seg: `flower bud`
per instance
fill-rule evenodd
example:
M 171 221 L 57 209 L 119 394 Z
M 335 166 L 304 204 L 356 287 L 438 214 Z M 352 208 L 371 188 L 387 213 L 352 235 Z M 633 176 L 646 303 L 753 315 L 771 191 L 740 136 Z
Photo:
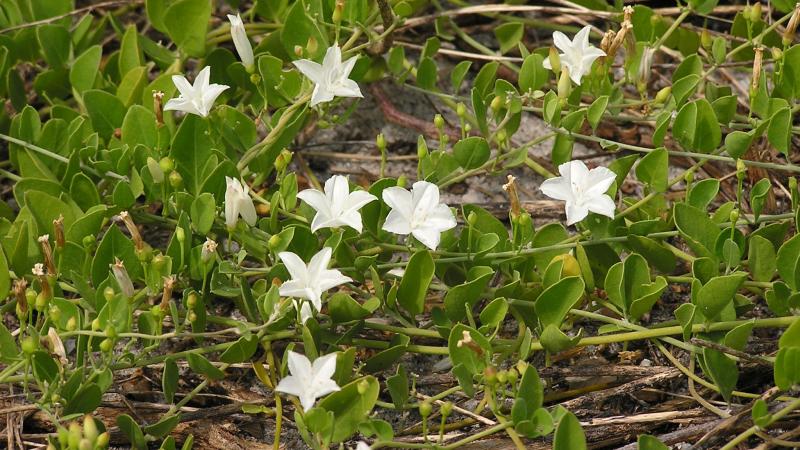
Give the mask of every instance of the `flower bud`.
M 700 35 L 700 39 L 702 47 L 707 51 L 710 51 L 712 43 L 712 38 L 708 30 L 707 29 L 703 29 Z
M 760 2 L 755 2 L 757 3 L 754 3 L 750 11 L 750 15 L 749 20 L 755 23 L 756 23 L 760 22 L 762 17 L 762 7 Z
M 99 347 L 102 352 L 106 353 L 110 352 L 113 348 L 114 345 L 112 340 L 108 338 L 105 338 L 99 345 Z
M 62 315 L 62 312 L 58 306 L 53 305 L 49 308 L 48 312 L 51 322 L 57 323 L 60 319 Z
M 581 272 L 579 264 L 576 258 L 572 255 L 568 253 L 555 256 L 552 260 L 554 262 L 558 261 L 562 261 L 562 269 L 561 273 L 563 277 L 581 276 Z
M 77 329 L 77 317 L 73 316 L 68 319 L 68 320 L 65 327 L 67 331 L 73 331 Z
M 312 35 L 308 39 L 306 47 L 307 50 L 309 55 L 313 55 L 317 53 L 318 47 L 318 42 L 316 38 Z
M 92 450 L 92 444 L 88 439 L 84 438 L 83 437 L 80 441 L 78 446 L 78 450 Z
M 466 106 L 463 102 L 459 102 L 456 107 L 456 112 L 458 116 L 458 117 L 462 118 L 462 119 L 466 117 L 466 115 L 467 111 Z
M 159 160 L 159 165 L 161 169 L 164 173 L 172 172 L 173 171 L 175 166 L 174 161 L 172 158 L 165 156 Z
M 793 42 L 794 36 L 800 22 L 800 2 L 798 2 L 786 27 L 782 36 L 782 42 L 784 46 L 788 46 Z
M 249 73 L 254 69 L 254 58 L 252 46 L 249 40 L 243 23 L 241 17 L 237 14 L 236 16 L 230 15 L 227 16 L 231 24 L 231 29 L 230 31 L 233 42 L 237 52 L 243 64 Z
M 493 366 L 487 366 L 484 370 L 484 379 L 487 385 L 492 385 L 496 383 L 497 381 L 497 369 Z
M 497 372 L 497 380 L 500 384 L 504 384 L 508 382 L 507 371 L 505 370 L 501 370 Z
M 560 74 L 561 70 L 560 56 L 558 52 L 555 47 L 550 47 L 548 56 L 552 70 L 556 74 Z
M 187 308 L 191 309 L 195 309 L 197 305 L 198 298 L 196 293 L 195 292 L 191 292 L 188 296 L 187 301 Z
M 133 296 L 135 292 L 133 284 L 125 267 L 123 262 L 117 258 L 115 263 L 111 265 L 112 271 L 117 282 L 124 296 L 129 299 Z
M 189 323 L 193 323 L 197 321 L 198 316 L 197 315 L 194 311 L 190 311 L 187 315 L 187 320 Z
M 175 231 L 175 236 L 179 243 L 184 243 L 185 241 L 185 232 L 183 228 L 182 227 L 178 227 Z
M 445 122 L 441 114 L 436 114 L 433 121 L 436 128 L 441 133 L 442 133 L 444 128 Z
M 38 344 L 36 340 L 33 336 L 27 336 L 22 340 L 21 345 L 22 352 L 26 355 L 30 355 L 34 353 L 38 348 Z
M 497 115 L 502 107 L 503 103 L 503 99 L 499 96 L 495 96 L 492 100 L 490 104 L 490 107 L 494 114 Z
M 477 222 L 477 216 L 475 212 L 473 211 L 472 211 L 468 214 L 467 219 L 467 221 L 470 226 L 475 226 Z
M 295 45 L 293 50 L 296 57 L 301 58 L 302 58 L 303 54 L 303 47 L 299 45 Z
M 108 324 L 104 332 L 107 337 L 113 339 L 117 338 L 117 332 L 116 328 L 112 325 Z
M 428 400 L 424 400 L 426 401 L 420 402 L 418 407 L 420 415 L 421 415 L 424 420 L 426 418 L 430 415 L 432 411 L 432 406 L 431 404 Z
M 103 294 L 106 301 L 111 301 L 116 294 L 116 291 L 110 286 L 108 286 L 104 289 Z
M 402 175 L 397 178 L 397 182 L 396 185 L 400 187 L 404 187 L 406 185 L 407 179 L 405 175 Z
M 87 235 L 82 238 L 82 244 L 85 249 L 89 249 L 93 247 L 96 242 L 96 237 L 93 235 Z
M 172 171 L 168 177 L 170 185 L 174 188 L 177 189 L 182 185 L 183 180 L 181 174 L 176 171 Z
M 744 178 L 746 171 L 747 173 L 747 169 L 746 165 L 743 160 L 739 159 L 737 159 L 736 164 L 737 176 L 740 180 Z
M 428 149 L 427 144 L 423 136 L 420 135 L 418 139 L 417 151 L 417 155 L 419 159 L 422 159 L 428 156 Z
M 729 219 L 731 223 L 735 226 L 738 222 L 739 217 L 740 213 L 737 209 L 735 209 L 730 212 Z
M 85 437 L 91 441 L 95 441 L 99 434 L 97 426 L 94 419 L 89 415 L 85 415 L 83 423 L 83 433 L 84 437 Z
M 94 331 L 99 331 L 101 327 L 101 322 L 100 324 L 99 318 L 95 318 L 91 323 L 91 330 Z
M 290 163 L 292 159 L 293 153 L 286 149 L 282 149 L 275 161 L 274 166 L 277 172 L 283 172 Z
M 148 157 L 146 163 L 149 172 L 152 178 L 155 183 L 159 184 L 163 182 L 165 178 L 164 172 L 161 167 L 159 163 L 152 157 Z
M 655 103 L 658 104 L 665 104 L 671 94 L 671 86 L 666 86 L 658 91 L 654 99 Z
M 562 70 L 560 76 L 557 86 L 557 90 L 558 98 L 564 100 L 569 96 L 571 88 L 571 80 L 569 74 L 569 68 L 565 66 Z
M 453 408 L 453 403 L 449 401 L 445 401 L 447 402 L 443 402 L 440 408 L 440 414 L 444 417 L 448 417 L 451 415 Z
M 337 0 L 335 4 L 334 9 L 332 15 L 332 22 L 336 25 L 340 24 L 343 14 L 344 4 L 344 0 Z
M 68 443 L 70 450 L 77 449 L 79 444 L 82 437 L 82 430 L 80 425 L 76 422 L 71 422 L 68 428 Z
M 512 367 L 507 370 L 507 375 L 508 381 L 511 385 L 515 384 L 518 378 L 518 372 Z
M 202 247 L 201 252 L 201 259 L 204 263 L 208 263 L 216 254 L 217 244 L 213 239 L 207 238 Z
M 361 381 L 360 381 L 357 386 L 357 390 L 359 395 L 365 395 L 369 388 L 369 382 L 365 379 Z
M 376 145 L 378 149 L 378 150 L 382 152 L 386 150 L 387 146 L 385 138 L 383 133 L 379 133 L 376 138 Z
M 783 52 L 780 48 L 776 47 L 772 47 L 771 49 L 771 53 L 772 57 L 775 61 L 779 61 L 782 60 L 783 56 Z
M 276 251 L 279 247 L 281 243 L 281 241 L 280 237 L 276 234 L 272 235 L 268 241 L 268 246 L 271 251 Z
M 95 442 L 96 448 L 100 449 L 104 449 L 109 446 L 110 437 L 109 433 L 107 431 L 99 435 Z

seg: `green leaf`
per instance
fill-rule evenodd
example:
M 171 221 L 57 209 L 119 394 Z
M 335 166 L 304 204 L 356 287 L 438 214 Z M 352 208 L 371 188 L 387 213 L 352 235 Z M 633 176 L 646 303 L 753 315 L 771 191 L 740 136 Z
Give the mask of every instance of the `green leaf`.
M 585 286 L 583 280 L 579 277 L 566 277 L 549 287 L 538 296 L 535 302 L 535 311 L 543 328 L 549 325 L 560 326 L 564 318 L 571 308 L 575 306 L 582 297 Z
M 174 358 L 170 358 L 165 359 L 162 377 L 162 389 L 167 402 L 172 403 L 174 402 L 174 397 L 177 390 L 179 377 L 179 370 Z
M 450 76 L 451 84 L 453 88 L 454 92 L 458 92 L 460 89 L 463 82 L 464 78 L 468 72 L 473 62 L 465 60 L 458 63 L 452 70 Z M 402 47 L 396 47 L 392 50 L 398 49 L 402 50 Z
M 402 408 L 408 400 L 409 394 L 409 390 L 408 377 L 406 371 L 405 365 L 401 364 L 398 364 L 396 374 L 391 376 L 386 379 L 387 388 L 392 399 L 392 401 L 396 408 Z
M 705 153 L 709 153 L 716 149 L 721 143 L 721 130 L 717 119 L 713 109 L 709 102 L 704 99 L 699 99 L 683 106 L 679 112 L 673 125 L 673 135 L 678 142 L 685 148 L 694 151 Z
M 176 163 L 177 169 L 189 191 L 195 194 L 199 194 L 207 172 L 213 168 L 207 166 L 212 154 L 211 144 L 208 138 L 208 122 L 203 118 L 193 115 L 187 115 L 179 127 L 172 141 L 170 155 Z
M 687 198 L 689 204 L 694 207 L 701 210 L 705 210 L 714 199 L 719 192 L 720 182 L 714 178 L 709 178 L 700 181 L 693 184 Z
M 200 354 L 196 353 L 189 353 L 187 356 L 187 361 L 191 369 L 198 374 L 205 376 L 212 380 L 218 381 L 224 378 L 224 372 L 212 364 L 210 361 Z
M 403 308 L 413 315 L 419 314 L 424 310 L 425 298 L 429 284 L 433 278 L 435 266 L 433 259 L 429 251 L 423 250 L 414 254 L 409 261 L 399 287 L 397 294 L 398 301 Z
M 503 54 L 516 47 L 521 40 L 524 33 L 524 25 L 520 22 L 507 22 L 494 29 L 494 33 L 500 45 L 500 52 Z
M 416 79 L 417 85 L 423 89 L 433 91 L 437 89 L 436 85 L 438 78 L 438 69 L 434 60 L 430 57 L 425 57 L 420 62 L 418 66 Z
M 169 434 L 180 422 L 181 417 L 179 413 L 164 417 L 154 424 L 145 427 L 144 431 L 149 435 L 158 438 L 163 438 Z
M 369 315 L 371 312 L 363 307 L 348 294 L 339 292 L 330 297 L 328 301 L 328 308 L 329 314 L 333 323 L 343 323 L 363 319 Z
M 750 194 L 750 201 L 755 220 L 757 221 L 760 215 L 769 193 L 772 188 L 770 178 L 761 178 L 752 188 Z
M 747 275 L 738 272 L 737 274 L 715 277 L 702 286 L 696 296 L 696 303 L 707 320 L 712 320 L 718 316 L 724 308 L 733 302 L 734 296 Z
M 662 443 L 655 437 L 648 435 L 639 435 L 637 442 L 638 446 L 638 450 L 669 450 L 669 447 Z
M 691 248 L 701 256 L 713 256 L 717 238 L 720 233 L 720 231 L 716 224 L 707 215 L 704 211 L 685 203 L 676 203 L 674 209 L 674 216 L 676 225 L 681 234 L 687 241 Z
M 366 418 L 372 410 L 377 400 L 380 389 L 379 382 L 373 376 L 368 376 L 355 380 L 325 398 L 318 403 L 319 407 L 333 413 L 334 417 L 334 426 L 330 438 L 332 442 L 336 443 L 346 441 L 357 431 L 358 427 Z
M 212 10 L 211 0 L 178 0 L 170 5 L 166 10 L 163 17 L 164 28 L 178 48 L 188 56 L 201 57 L 205 55 L 207 29 Z
M 94 129 L 103 139 L 108 139 L 112 136 L 116 129 L 121 127 L 126 114 L 126 108 L 119 98 L 107 92 L 99 90 L 88 90 L 84 92 L 84 102 Z
M 36 34 L 44 57 L 48 65 L 53 68 L 58 68 L 63 67 L 70 58 L 71 50 L 71 45 L 70 32 L 65 26 L 56 24 L 45 24 L 36 27 Z
M 568 411 L 559 422 L 554 435 L 553 446 L 553 450 L 586 450 L 587 448 L 585 435 L 576 416 Z
M 636 168 L 636 175 L 639 180 L 649 185 L 654 192 L 664 192 L 668 186 L 669 155 L 665 148 L 661 147 L 648 153 L 641 159 Z
M 736 130 L 725 136 L 725 147 L 727 154 L 734 158 L 741 158 L 747 151 L 751 145 L 754 138 L 753 132 L 747 132 Z
M 704 365 L 710 377 L 719 389 L 721 394 L 725 400 L 729 402 L 731 400 L 732 392 L 736 386 L 738 379 L 739 373 L 737 365 L 735 361 L 721 351 L 709 348 L 703 348 Z
M 118 227 L 113 226 L 108 229 L 96 251 L 92 263 L 92 267 L 91 271 L 93 284 L 97 286 L 109 276 L 110 270 L 109 266 L 114 263 L 116 258 L 120 259 L 124 264 L 127 271 L 131 279 L 135 280 L 141 276 L 141 267 L 132 242 L 122 234 Z
M 151 149 L 156 149 L 158 144 L 158 135 L 155 114 L 148 109 L 140 105 L 133 105 L 127 112 L 122 123 L 121 132 L 121 139 L 123 143 L 128 145 L 132 148 L 139 144 L 143 145 Z
M 259 341 L 257 337 L 253 335 L 249 336 L 242 336 L 232 345 L 225 350 L 220 357 L 220 361 L 228 364 L 241 363 L 250 359 L 257 350 Z
M 318 24 L 312 19 L 316 13 L 322 20 L 321 2 L 305 0 L 299 0 L 294 2 L 286 17 L 280 32 L 280 39 L 287 54 L 293 55 L 295 46 L 306 48 L 310 38 L 314 37 L 318 43 L 316 52 L 309 55 L 304 55 L 304 57 L 314 60 L 323 55 L 328 47 L 328 41 L 326 36 L 320 29 Z
M 443 301 L 448 318 L 454 322 L 458 321 L 464 318 L 469 309 L 470 313 L 472 308 L 479 299 L 481 294 L 488 284 L 495 272 L 493 268 L 486 266 L 475 266 L 470 269 L 466 282 L 460 285 L 454 286 L 448 290 Z
M 92 88 L 98 75 L 100 62 L 102 55 L 102 47 L 99 45 L 94 45 L 86 50 L 79 56 L 74 61 L 70 69 L 69 78 L 72 87 L 80 94 Z
M 524 58 L 524 60 L 519 75 L 519 86 L 521 94 L 528 93 L 543 88 L 549 77 L 549 73 L 542 65 L 544 60 L 543 56 L 539 54 L 533 53 Z
M 777 265 L 778 271 L 782 279 L 795 291 L 800 290 L 800 234 L 793 237 L 782 245 L 778 251 L 777 256 Z
M 475 329 L 462 324 L 456 324 L 450 332 L 448 339 L 448 347 L 450 358 L 454 365 L 462 365 L 470 374 L 475 375 L 481 373 L 486 366 L 487 359 L 492 353 L 492 349 L 491 344 L 485 336 Z M 463 342 L 467 335 L 472 342 L 472 345 L 458 345 L 459 342 Z
M 127 414 L 121 414 L 116 418 L 117 425 L 130 442 L 132 447 L 138 450 L 147 450 L 147 445 L 144 434 L 138 424 Z
M 461 167 L 467 170 L 478 168 L 488 161 L 490 154 L 490 150 L 488 142 L 483 137 L 474 136 L 458 141 L 453 148 L 453 155 Z
M 207 192 L 205 192 L 196 197 L 192 203 L 190 213 L 192 224 L 199 234 L 204 235 L 208 234 L 213 224 L 216 213 L 216 203 L 213 195 Z
M 135 25 L 131 25 L 127 27 L 120 44 L 120 51 L 118 63 L 120 78 L 124 78 L 129 71 L 142 65 L 142 52 L 139 45 L 139 34 Z
M 776 253 L 773 245 L 770 241 L 763 237 L 758 235 L 751 235 L 748 241 L 749 250 L 748 251 L 748 260 L 753 280 L 763 282 L 770 281 L 774 275 L 777 269 L 777 262 Z
M 601 96 L 594 100 L 588 109 L 587 114 L 587 119 L 589 123 L 593 130 L 595 130 L 599 124 L 606 109 L 609 101 L 609 96 L 605 95 L 606 96 Z

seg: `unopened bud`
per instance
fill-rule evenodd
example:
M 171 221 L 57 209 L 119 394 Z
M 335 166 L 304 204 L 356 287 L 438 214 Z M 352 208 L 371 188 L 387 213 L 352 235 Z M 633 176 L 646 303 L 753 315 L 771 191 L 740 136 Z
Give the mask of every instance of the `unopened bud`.
M 109 445 L 110 437 L 109 433 L 106 431 L 98 436 L 97 440 L 95 442 L 96 447 L 100 449 L 104 449 L 105 448 Z
M 385 138 L 383 133 L 379 133 L 376 138 L 376 145 L 378 149 L 378 150 L 382 152 L 386 150 L 387 146 Z
M 703 29 L 700 35 L 700 39 L 702 47 L 707 51 L 710 51 L 712 44 L 712 39 L 711 35 L 707 29 Z
M 364 395 L 369 389 L 369 382 L 365 379 L 358 383 L 357 388 L 359 395 Z
M 83 435 L 88 439 L 93 442 L 99 436 L 99 432 L 94 419 L 89 415 L 85 415 L 83 423 Z
M 417 152 L 417 157 L 420 159 L 427 157 L 429 153 L 426 141 L 422 135 L 420 135 L 418 139 Z
M 569 253 L 558 255 L 552 259 L 553 262 L 562 261 L 562 267 L 561 274 L 565 277 L 580 276 L 581 272 L 579 264 L 576 258 L 570 254 Z
M 174 161 L 172 158 L 168 157 L 165 156 L 159 160 L 159 165 L 161 169 L 164 173 L 172 172 L 173 171 L 175 166 Z
M 555 74 L 559 74 L 561 71 L 561 67 L 560 56 L 558 52 L 555 47 L 550 47 L 548 56 L 551 67 L 551 69 Z
M 671 94 L 671 86 L 666 86 L 658 91 L 654 99 L 655 103 L 660 104 L 665 104 Z
M 783 45 L 787 46 L 792 43 L 794 39 L 794 35 L 800 23 L 800 1 L 796 5 L 791 17 L 788 23 L 782 36 L 782 41 Z
M 282 149 L 275 161 L 274 166 L 277 172 L 283 172 L 290 163 L 293 157 L 293 153 L 287 149 Z
M 334 7 L 334 10 L 332 14 L 332 22 L 337 25 L 341 22 L 343 14 L 344 4 L 344 0 L 337 0 Z
M 444 417 L 448 417 L 451 415 L 453 408 L 453 403 L 449 401 L 445 401 L 447 402 L 443 402 L 440 408 L 440 414 Z
M 134 295 L 135 290 L 132 282 L 123 262 L 123 261 L 116 259 L 115 263 L 111 265 L 112 271 L 123 295 L 129 299 Z
M 177 227 L 175 231 L 175 236 L 179 243 L 181 243 L 185 242 L 185 232 L 183 228 L 181 227 Z
M 755 2 L 757 3 L 754 3 L 750 11 L 750 15 L 749 20 L 755 23 L 756 23 L 760 22 L 762 17 L 762 7 L 760 2 Z
M 102 352 L 106 353 L 110 352 L 113 348 L 114 344 L 112 340 L 108 338 L 105 338 L 99 345 L 99 347 Z
M 503 105 L 503 99 L 499 96 L 495 96 L 492 100 L 490 104 L 490 107 L 493 113 L 496 115 L 498 114 Z
M 437 130 L 441 133 L 442 133 L 444 128 L 445 122 L 441 114 L 436 114 L 434 118 L 433 122 Z
M 462 119 L 466 117 L 466 115 L 467 111 L 466 106 L 463 102 L 459 102 L 456 107 L 456 112 L 458 116 L 458 117 L 462 118 Z
M 772 57 L 776 62 L 782 60 L 783 58 L 783 52 L 780 48 L 776 47 L 772 47 L 771 49 L 771 53 Z
M 740 215 L 739 210 L 735 209 L 730 212 L 729 217 L 730 222 L 735 226 L 737 223 Z
M 154 182 L 158 184 L 163 183 L 165 177 L 164 172 L 161 168 L 160 164 L 152 157 L 147 157 L 146 163 L 148 170 Z
M 108 286 L 103 290 L 103 295 L 105 299 L 107 302 L 112 300 L 116 294 L 116 292 L 113 287 L 109 286 Z
M 179 188 L 182 184 L 183 180 L 181 174 L 176 171 L 172 171 L 168 177 L 170 185 L 175 189 Z
M 569 96 L 571 88 L 571 83 L 569 71 L 569 68 L 565 66 L 562 70 L 560 76 L 557 86 L 557 90 L 558 98 L 564 100 Z
M 431 413 L 432 411 L 432 407 L 431 403 L 427 400 L 420 403 L 418 408 L 419 412 L 423 419 L 427 418 Z

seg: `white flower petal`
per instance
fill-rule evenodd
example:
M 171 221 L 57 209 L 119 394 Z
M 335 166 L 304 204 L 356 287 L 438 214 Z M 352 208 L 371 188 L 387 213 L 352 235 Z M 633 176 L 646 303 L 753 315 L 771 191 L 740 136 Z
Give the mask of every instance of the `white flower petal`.
M 306 265 L 298 255 L 292 252 L 280 252 L 278 255 L 279 259 L 283 262 L 287 270 L 290 274 L 293 280 L 296 280 L 305 285 L 308 281 L 308 270 Z
M 293 63 L 301 73 L 312 81 L 313 83 L 318 84 L 323 81 L 323 69 L 321 65 L 313 61 L 306 59 L 299 60 L 293 61 Z
M 556 177 L 545 180 L 540 186 L 541 192 L 545 195 L 556 200 L 567 201 L 572 200 L 572 189 L 567 180 L 563 177 Z
M 382 227 L 383 230 L 400 235 L 408 235 L 412 231 L 410 222 L 404 215 L 400 213 L 398 209 L 392 209 L 389 213 Z
M 382 195 L 383 201 L 401 216 L 406 219 L 407 222 L 410 222 L 413 212 L 412 193 L 405 189 L 397 186 L 392 186 L 383 190 Z M 389 222 L 388 217 L 386 222 Z
M 566 214 L 567 218 L 567 225 L 572 225 L 576 223 L 581 221 L 587 217 L 589 210 L 586 206 L 573 204 L 568 202 L 565 209 Z
M 426 228 L 413 228 L 412 235 L 424 245 L 432 250 L 436 250 L 440 241 L 441 233 L 437 230 L 430 228 L 424 227 Z
M 346 209 L 350 211 L 356 211 L 360 209 L 364 206 L 369 203 L 378 200 L 375 196 L 366 191 L 360 190 L 356 190 L 349 194 L 346 205 Z
M 244 221 L 250 226 L 254 226 L 257 221 L 257 215 L 254 204 L 252 200 L 249 196 L 245 196 L 239 199 L 239 213 Z
M 616 207 L 615 203 L 611 197 L 607 195 L 603 195 L 593 198 L 592 202 L 587 205 L 589 210 L 592 212 L 606 216 L 613 219 L 615 215 L 615 211 Z
M 310 280 L 317 280 L 327 268 L 331 260 L 332 254 L 332 247 L 324 247 L 313 256 L 308 265 L 308 272 Z
M 337 353 L 332 353 L 330 354 L 318 357 L 312 364 L 312 369 L 315 375 L 315 381 L 324 381 L 324 379 L 330 379 L 334 375 L 336 367 L 337 357 Z

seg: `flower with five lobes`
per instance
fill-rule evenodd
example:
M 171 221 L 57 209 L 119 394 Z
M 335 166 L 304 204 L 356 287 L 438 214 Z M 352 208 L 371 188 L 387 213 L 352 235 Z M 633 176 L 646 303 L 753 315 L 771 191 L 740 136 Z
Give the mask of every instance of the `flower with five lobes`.
M 342 97 L 363 97 L 358 84 L 348 78 L 356 62 L 356 57 L 352 57 L 342 63 L 342 53 L 337 43 L 328 48 L 322 64 L 306 59 L 297 60 L 292 63 L 308 78 L 315 84 L 310 104 L 312 107 L 320 103 L 329 102 L 337 96 Z
M 425 181 L 417 181 L 412 186 L 411 192 L 399 186 L 387 187 L 382 194 L 383 200 L 392 208 L 387 217 L 382 229 L 402 236 L 410 234 L 431 250 L 435 250 L 441 240 L 441 233 L 453 228 L 457 225 L 455 217 L 447 205 L 438 201 L 440 196 L 438 185 Z
M 558 169 L 561 176 L 545 180 L 540 187 L 541 191 L 549 197 L 566 202 L 565 208 L 567 219 L 567 225 L 571 225 L 585 219 L 590 211 L 612 218 L 615 212 L 615 204 L 613 200 L 606 192 L 616 179 L 616 174 L 608 168 L 599 167 L 589 170 L 585 164 L 578 159 L 559 165 Z
M 274 391 L 280 392 L 298 397 L 305 413 L 313 407 L 316 399 L 340 390 L 340 388 L 332 378 L 335 371 L 337 354 L 334 353 L 318 357 L 312 364 L 307 357 L 289 350 L 288 359 L 288 366 L 290 375 L 280 380 Z
M 250 71 L 254 66 L 254 56 L 252 47 L 247 35 L 243 22 L 239 14 L 236 15 L 228 15 L 227 18 L 229 19 L 231 26 L 231 30 L 230 32 L 237 52 L 244 66 Z
M 284 282 L 279 289 L 279 295 L 286 297 L 302 298 L 309 301 L 313 304 L 317 311 L 321 310 L 322 303 L 321 298 L 322 293 L 332 288 L 353 280 L 343 274 L 337 269 L 328 269 L 332 254 L 332 248 L 325 247 L 314 255 L 307 266 L 297 254 L 290 252 L 280 252 L 278 256 L 284 264 L 291 277 L 289 281 Z
M 306 189 L 297 194 L 297 197 L 309 204 L 317 212 L 311 223 L 311 231 L 315 232 L 322 228 L 330 228 L 342 226 L 349 226 L 361 234 L 362 228 L 362 220 L 359 210 L 365 205 L 377 199 L 374 195 L 362 190 L 350 191 L 348 178 L 341 175 L 336 175 L 325 181 L 324 192 L 314 189 Z
M 577 33 L 571 42 L 561 31 L 554 31 L 553 36 L 554 44 L 562 53 L 559 54 L 561 65 L 568 68 L 570 78 L 579 86 L 582 79 L 591 69 L 592 65 L 597 58 L 607 55 L 604 51 L 595 47 L 589 43 L 589 34 L 591 30 L 591 26 L 586 26 Z M 553 70 L 549 59 L 544 59 L 543 64 L 545 69 Z
M 177 110 L 205 117 L 208 115 L 217 97 L 224 91 L 229 88 L 229 86 L 218 84 L 210 84 L 210 66 L 205 66 L 196 77 L 193 85 L 189 83 L 184 75 L 173 75 L 172 78 L 174 84 L 180 93 L 179 97 L 170 99 L 164 107 L 164 110 Z
M 249 226 L 254 226 L 257 220 L 257 216 L 254 204 L 248 193 L 248 186 L 244 185 L 237 179 L 226 176 L 226 182 L 227 186 L 225 196 L 225 218 L 226 226 L 230 229 L 235 229 L 239 215 Z

